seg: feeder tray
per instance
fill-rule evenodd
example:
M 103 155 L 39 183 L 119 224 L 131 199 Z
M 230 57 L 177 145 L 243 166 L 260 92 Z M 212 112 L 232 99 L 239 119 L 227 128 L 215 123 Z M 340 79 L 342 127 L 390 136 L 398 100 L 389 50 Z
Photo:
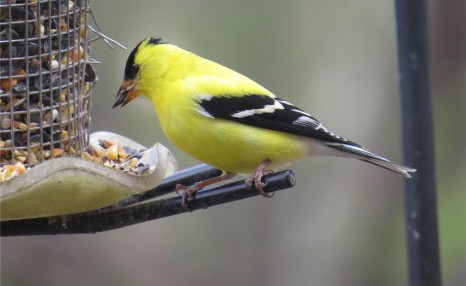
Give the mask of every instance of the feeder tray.
M 142 175 L 133 175 L 81 158 L 66 157 L 49 160 L 37 165 L 20 176 L 0 184 L 1 189 L 0 200 L 1 220 L 9 220 L 70 214 L 98 209 L 112 204 L 130 196 L 143 193 L 158 186 L 164 178 L 173 174 L 176 170 L 176 160 L 167 148 L 157 142 L 153 147 L 147 150 L 138 163 L 150 165 L 147 173 Z M 100 140 L 111 140 L 119 144 L 139 150 L 146 149 L 141 145 L 120 135 L 108 132 L 91 133 L 90 144 L 96 143 Z

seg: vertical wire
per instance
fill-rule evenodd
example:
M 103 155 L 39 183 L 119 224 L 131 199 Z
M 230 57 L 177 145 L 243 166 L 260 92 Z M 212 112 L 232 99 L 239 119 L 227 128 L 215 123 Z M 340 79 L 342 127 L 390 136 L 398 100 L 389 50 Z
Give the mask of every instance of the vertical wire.
M 66 55 L 69 59 L 69 64 L 65 72 L 66 73 L 67 83 L 66 100 L 67 108 L 66 106 L 68 125 L 67 124 L 68 138 L 68 144 L 69 152 L 71 152 L 71 148 L 73 148 L 74 144 L 75 133 L 73 129 L 74 122 L 71 117 L 71 109 L 73 97 L 72 96 L 74 75 L 74 64 L 72 59 L 69 58 L 73 56 L 72 54 L 74 49 L 74 44 L 70 40 L 71 28 L 69 24 L 70 22 L 70 18 L 69 1 L 68 4 L 65 15 L 60 15 L 66 19 L 67 27 L 66 31 L 67 37 L 66 51 Z
M 62 58 L 63 56 L 62 52 L 61 39 L 61 28 L 59 23 L 61 15 L 60 4 L 60 2 L 57 2 L 58 7 L 57 14 L 55 19 L 58 21 L 57 34 L 57 41 L 58 45 L 57 49 L 58 73 L 59 77 L 58 82 L 59 80 L 58 89 L 58 107 L 59 113 L 63 113 L 62 112 L 63 107 L 61 98 L 63 82 L 62 79 L 62 73 L 64 72 L 62 64 L 63 60 Z M 60 148 L 63 150 L 65 145 L 63 141 L 63 136 L 61 135 L 64 130 L 64 128 L 62 125 L 62 120 L 59 120 L 59 132 L 60 136 L 59 138 Z M 68 87 L 68 81 L 67 83 L 67 89 Z M 65 55 L 65 59 L 66 57 L 68 55 Z M 67 67 L 64 68 L 67 69 Z
M 57 35 L 58 47 L 57 56 L 59 55 L 60 60 L 58 64 L 59 67 L 60 83 L 58 87 L 58 95 L 59 109 L 61 114 L 65 110 L 69 110 L 68 106 L 69 94 L 69 76 L 68 72 L 69 66 L 69 59 L 68 57 L 69 45 L 66 45 L 66 52 L 67 53 L 63 54 L 62 40 L 62 33 L 61 29 L 60 20 L 63 16 L 61 12 L 60 7 L 58 7 L 58 14 L 56 19 L 58 20 L 58 37 Z M 60 132 L 67 131 L 68 133 L 67 139 L 69 145 L 71 133 L 69 129 L 70 125 L 69 119 L 68 122 L 64 125 L 68 127 L 66 128 L 60 125 Z M 66 86 L 65 90 L 66 94 L 65 99 L 65 109 L 63 109 L 62 92 L 63 94 L 63 74 L 65 74 L 66 80 Z M 63 150 L 65 147 L 65 143 L 62 136 L 60 134 L 60 146 Z M 65 67 L 63 67 L 63 56 L 65 59 Z M 60 124 L 63 122 L 60 120 Z
M 78 9 L 78 2 L 77 0 L 73 7 L 73 34 L 75 49 L 77 53 L 78 57 L 77 70 L 77 74 L 75 68 L 73 69 L 74 73 L 73 82 L 74 87 L 73 91 L 74 97 L 73 95 L 74 102 L 73 100 L 74 120 L 74 124 L 76 149 L 80 150 L 81 146 L 80 141 L 82 136 L 81 129 L 80 120 L 81 114 L 79 106 L 79 102 L 82 95 L 82 88 L 80 84 L 81 72 L 81 54 L 80 50 L 81 46 L 80 27 L 81 19 L 77 19 L 80 14 L 77 13 Z
M 10 147 L 6 146 L 6 142 L 4 142 L 4 146 L 0 146 L 0 170 L 5 162 L 3 162 L 5 157 L 8 157 L 3 155 L 6 154 L 12 149 Z M 5 132 L 4 133 L 3 128 L 0 128 L 0 136 L 8 132 L 11 134 L 11 120 L 10 123 L 9 130 Z M 1 110 L 0 113 L 1 114 L 5 116 L 0 116 L 1 122 L 0 122 L 2 125 L 7 115 L 5 114 L 8 112 L 3 113 Z M 9 94 L 4 94 L 3 91 L 0 97 L 3 103 L 3 99 L 7 97 L 8 95 Z M 11 14 L 10 11 L 9 6 L 11 5 L 9 2 L 7 9 L 9 10 L 9 14 Z M 0 81 L 3 81 L 4 79 L 5 78 L 1 77 Z M 8 22 L 10 22 L 11 16 L 9 16 Z M 5 6 L 4 7 L 2 3 L 2 5 L 2 9 L 7 6 Z M 9 98 L 9 102 L 11 103 L 11 98 Z M 4 62 L 0 60 L 1 64 Z M 3 28 L 3 25 L 0 26 Z
M 51 31 L 51 26 L 53 18 L 52 11 L 52 0 L 48 0 L 48 28 L 47 35 L 50 49 L 49 54 L 49 70 L 48 68 L 50 85 L 49 90 L 49 97 L 51 101 L 50 111 L 51 115 L 49 119 L 51 131 L 51 146 L 50 146 L 53 159 L 55 157 L 54 150 L 57 143 L 59 148 L 63 150 L 63 145 L 60 134 L 63 127 L 62 125 L 63 121 L 58 119 L 58 122 L 54 123 L 53 113 L 53 109 L 61 110 L 61 102 L 59 98 L 55 99 L 53 94 L 60 89 L 61 81 L 61 73 L 60 69 L 61 67 L 60 62 L 59 51 L 54 51 L 53 46 L 53 37 Z M 58 67 L 53 69 L 53 64 L 54 60 L 58 62 Z M 54 81 L 58 83 L 58 85 L 54 86 Z M 58 136 L 57 138 L 54 138 L 54 134 Z M 59 4 L 59 2 L 55 2 Z
M 82 28 L 86 29 L 87 22 L 86 23 L 87 16 L 85 11 L 87 4 L 87 0 L 80 0 L 79 10 L 78 35 L 79 42 L 78 47 L 78 53 L 81 49 L 81 46 L 83 46 L 83 50 L 82 55 L 83 59 L 80 59 L 79 64 L 80 69 L 78 81 L 79 88 L 78 91 L 78 95 L 79 101 L 77 105 L 78 127 L 78 141 L 79 147 L 78 149 L 80 153 L 84 149 L 85 143 L 88 140 L 85 138 L 86 132 L 85 119 L 87 115 L 87 110 L 85 110 L 85 103 L 89 94 L 85 90 L 85 84 L 84 82 L 87 58 L 88 49 L 87 34 L 86 30 L 84 36 L 84 43 L 81 43 L 81 30 Z
M 82 82 L 86 89 L 85 94 L 86 98 L 83 106 L 85 114 L 85 119 L 84 117 L 85 122 L 83 122 L 85 136 L 83 137 L 85 146 L 89 145 L 90 123 L 90 119 L 91 93 L 91 89 L 94 83 L 95 83 L 93 78 L 90 82 L 85 83 L 86 74 L 85 73 L 82 79 Z M 85 4 L 83 8 L 84 18 L 84 33 L 85 59 L 85 70 L 88 64 L 90 65 L 89 69 L 91 70 L 93 69 L 92 65 L 88 63 L 88 59 L 90 56 L 91 49 L 90 44 L 90 38 L 88 18 L 90 9 L 90 0 L 84 0 Z
M 43 74 L 41 61 L 42 59 L 42 41 L 40 35 L 35 35 L 38 39 L 38 54 L 37 58 L 39 62 L 38 73 L 38 93 L 39 101 L 38 105 L 39 109 L 39 117 L 40 121 L 39 126 L 40 152 L 41 156 L 40 160 L 41 162 L 46 159 L 45 156 L 45 147 L 49 145 L 44 144 L 44 127 L 46 126 L 46 122 L 44 122 L 44 109 L 43 80 Z M 39 31 L 40 29 L 41 1 L 39 0 L 37 7 L 36 15 L 37 19 L 36 25 L 39 25 Z M 48 151 L 52 154 L 51 150 Z M 52 112 L 52 110 L 49 111 Z
M 72 131 L 73 145 L 76 144 L 79 138 L 79 134 L 77 130 L 77 113 L 76 102 L 79 95 L 77 94 L 76 89 L 78 88 L 76 85 L 76 78 L 79 77 L 79 43 L 76 39 L 76 15 L 75 10 L 76 2 L 73 6 L 73 12 L 68 5 L 67 11 L 69 19 L 71 19 L 71 14 L 73 19 L 72 24 L 73 22 L 72 29 L 70 26 L 70 33 L 72 36 L 72 43 L 73 51 L 78 53 L 78 64 L 73 62 L 72 77 L 71 83 L 72 87 L 72 93 L 71 100 L 69 103 L 68 115 L 70 119 L 72 118 L 73 122 L 69 127 Z M 71 115 L 71 110 L 73 110 L 73 118 Z M 78 73 L 76 73 L 76 67 L 78 67 Z
M 81 69 L 82 64 L 80 60 L 79 66 L 78 83 L 78 98 L 76 106 L 76 111 L 75 113 L 77 124 L 78 137 L 76 141 L 78 153 L 83 147 L 83 132 L 84 127 L 82 117 L 83 119 L 82 105 L 84 101 L 85 94 L 84 93 L 84 87 L 82 83 L 83 73 Z M 79 40 L 78 43 L 78 54 L 80 54 L 81 48 L 81 30 L 83 18 L 82 11 L 83 7 L 83 1 L 76 0 L 75 7 L 75 13 L 79 11 L 77 18 L 77 36 Z M 85 54 L 84 47 L 83 49 L 83 54 Z
M 84 106 L 86 115 L 85 120 L 87 121 L 82 124 L 85 128 L 84 133 L 85 131 L 84 143 L 86 147 L 89 143 L 90 138 L 90 119 L 91 121 L 90 113 L 90 109 L 92 96 L 91 89 L 95 83 L 96 79 L 92 79 L 91 82 L 87 83 L 86 97 L 86 101 Z M 83 10 L 85 14 L 84 19 L 84 23 L 85 45 L 84 43 L 86 56 L 85 58 L 86 62 L 85 65 L 88 65 L 87 60 L 91 51 L 90 44 L 90 34 L 88 21 L 88 17 L 91 10 L 90 1 L 92 0 L 85 0 L 85 6 Z M 83 85 L 85 80 L 85 74 L 82 79 Z M 92 69 L 92 65 L 90 68 Z
M 15 149 L 16 151 L 15 144 L 15 140 L 14 113 L 15 115 L 14 108 L 14 98 L 12 90 L 12 86 L 13 64 L 13 59 L 12 49 L 13 45 L 12 32 L 12 6 L 11 1 L 8 6 L 9 11 L 8 32 L 8 40 L 9 38 L 8 44 L 9 58 L 8 62 L 9 74 L 9 84 L 10 86 L 8 91 L 10 98 L 10 119 L 11 149 L 11 153 L 12 163 L 15 163 Z
M 51 157 L 54 158 L 55 156 L 53 151 L 55 143 L 54 133 L 55 131 L 55 125 L 53 122 L 53 108 L 55 108 L 57 104 L 55 102 L 53 95 L 54 88 L 53 84 L 56 73 L 52 68 L 52 64 L 54 59 L 56 59 L 56 55 L 54 55 L 53 48 L 51 31 L 52 9 L 52 0 L 48 0 L 48 6 L 47 13 L 48 20 L 47 39 L 49 44 L 48 59 L 49 69 L 48 67 L 49 77 L 49 86 L 48 93 L 50 101 L 50 109 L 49 111 L 51 116 L 49 117 L 50 133 L 50 147 Z M 59 120 L 57 125 L 61 130 L 61 120 Z M 60 105 L 60 101 L 58 101 L 58 106 Z
M 77 136 L 75 128 L 76 122 L 74 103 L 75 99 L 75 87 L 74 83 L 76 75 L 75 72 L 75 64 L 72 60 L 71 70 L 67 70 L 68 78 L 68 92 L 67 113 L 68 121 L 69 145 L 70 151 L 75 145 L 76 136 Z M 71 25 L 71 11 L 68 3 L 66 15 L 68 24 L 68 31 L 67 29 L 68 37 L 67 52 L 69 55 L 70 51 L 73 57 L 76 50 L 76 44 L 74 38 L 74 29 Z M 69 73 L 70 73 L 71 72 L 71 77 Z
M 28 165 L 31 166 L 30 158 L 36 154 L 32 155 L 33 151 L 31 147 L 32 144 L 31 139 L 31 114 L 30 116 L 31 108 L 30 99 L 29 76 L 29 16 L 28 9 L 29 11 L 28 2 L 24 2 L 25 10 L 25 66 L 25 73 L 26 91 L 24 95 L 26 98 L 26 113 L 27 133 L 27 151 L 28 155 L 27 160 Z

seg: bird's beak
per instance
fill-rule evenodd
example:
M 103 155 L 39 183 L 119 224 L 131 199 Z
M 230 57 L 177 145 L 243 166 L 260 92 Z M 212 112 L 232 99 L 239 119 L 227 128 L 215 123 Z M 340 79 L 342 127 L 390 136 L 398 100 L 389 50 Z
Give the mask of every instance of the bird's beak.
M 124 80 L 116 96 L 115 102 L 112 108 L 119 106 L 123 107 L 124 106 L 138 96 L 139 96 L 139 91 L 136 87 L 136 85 L 133 80 L 129 79 L 125 79 L 127 80 Z

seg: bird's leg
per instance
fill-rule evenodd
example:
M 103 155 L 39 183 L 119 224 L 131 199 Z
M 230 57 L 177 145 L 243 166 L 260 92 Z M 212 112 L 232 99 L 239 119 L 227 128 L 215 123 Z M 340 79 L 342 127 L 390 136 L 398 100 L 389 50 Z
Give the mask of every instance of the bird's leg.
M 179 191 L 183 191 L 182 198 L 182 204 L 183 208 L 188 209 L 189 209 L 188 206 L 187 201 L 189 197 L 193 197 L 197 191 L 201 190 L 207 186 L 220 182 L 231 179 L 237 175 L 234 173 L 224 172 L 222 175 L 195 183 L 194 184 L 189 186 L 185 186 L 181 184 L 177 184 L 175 188 L 175 192 L 179 195 Z
M 245 183 L 247 188 L 251 188 L 253 181 L 256 188 L 262 196 L 267 197 L 272 197 L 274 193 L 270 194 L 268 193 L 263 190 L 264 186 L 265 188 L 267 184 L 268 183 L 262 182 L 262 177 L 269 174 L 273 173 L 273 171 L 271 170 L 265 170 L 265 169 L 271 162 L 270 160 L 266 160 L 261 164 L 259 166 L 252 177 L 245 180 Z

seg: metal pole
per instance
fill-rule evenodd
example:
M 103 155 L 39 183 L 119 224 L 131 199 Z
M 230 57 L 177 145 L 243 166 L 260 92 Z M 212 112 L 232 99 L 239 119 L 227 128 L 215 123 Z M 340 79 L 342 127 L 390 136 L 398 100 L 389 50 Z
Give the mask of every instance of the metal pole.
M 405 164 L 418 170 L 411 179 L 405 181 L 405 224 L 408 254 L 409 285 L 441 285 L 436 202 L 436 188 L 432 113 L 429 84 L 427 41 L 427 8 L 424 0 L 395 0 L 398 49 L 398 63 L 399 83 L 403 129 L 403 147 Z

